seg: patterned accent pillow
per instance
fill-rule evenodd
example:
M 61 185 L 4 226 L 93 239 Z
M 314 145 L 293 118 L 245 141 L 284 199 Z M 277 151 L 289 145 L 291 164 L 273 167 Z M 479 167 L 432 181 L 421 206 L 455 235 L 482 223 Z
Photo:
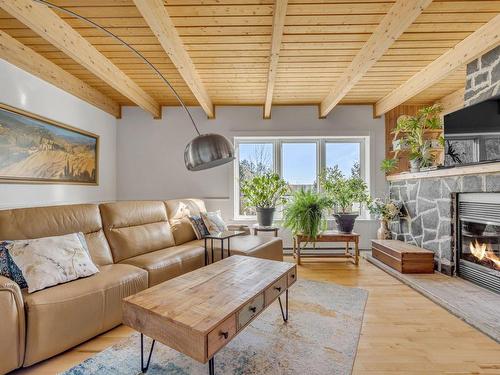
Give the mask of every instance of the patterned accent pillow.
M 190 216 L 187 218 L 189 218 L 191 225 L 196 235 L 197 239 L 202 239 L 208 235 L 210 234 L 201 216 Z
M 9 241 L 6 247 L 10 255 L 21 271 L 27 283 L 29 293 L 59 284 L 68 282 L 83 277 L 90 276 L 100 271 L 92 261 L 88 252 L 84 237 L 77 233 L 71 233 L 66 235 L 25 240 Z
M 201 216 L 207 228 L 210 233 L 227 231 L 228 229 L 226 224 L 222 218 L 220 209 L 216 211 L 214 212 L 203 212 L 202 211 Z
M 9 253 L 7 248 L 8 244 L 13 241 L 0 241 L 0 275 L 1 275 L 10 279 L 17 283 L 21 289 L 27 288 L 28 287 L 25 279 L 22 274 L 21 270 L 19 268 L 15 263 Z

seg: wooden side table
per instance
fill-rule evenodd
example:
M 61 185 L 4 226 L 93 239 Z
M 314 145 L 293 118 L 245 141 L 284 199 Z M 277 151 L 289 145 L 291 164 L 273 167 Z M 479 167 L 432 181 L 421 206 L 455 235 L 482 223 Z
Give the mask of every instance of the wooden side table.
M 261 226 L 257 224 L 253 226 L 253 234 L 256 235 L 260 232 L 274 232 L 274 237 L 278 237 L 278 235 L 279 227 L 269 226 L 270 227 L 262 226 Z
M 302 235 L 296 235 L 293 239 L 293 253 L 297 263 L 299 266 L 301 263 L 301 257 L 314 257 L 314 255 L 310 256 L 301 255 L 301 243 L 311 242 L 315 244 L 317 243 L 334 242 L 345 242 L 346 245 L 344 254 L 339 254 L 331 255 L 331 257 L 336 257 L 345 258 L 352 261 L 355 265 L 359 265 L 359 234 L 353 232 L 348 234 L 336 231 L 324 231 L 314 240 Z M 350 243 L 354 243 L 354 255 L 349 251 Z

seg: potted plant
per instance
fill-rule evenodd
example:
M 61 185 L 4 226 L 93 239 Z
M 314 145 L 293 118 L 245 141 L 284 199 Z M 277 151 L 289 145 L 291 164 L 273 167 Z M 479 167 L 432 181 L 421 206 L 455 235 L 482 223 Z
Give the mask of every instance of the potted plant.
M 391 239 L 391 233 L 388 226 L 389 222 L 394 220 L 401 215 L 401 211 L 402 203 L 394 200 L 376 198 L 368 204 L 368 208 L 370 213 L 374 214 L 377 218 L 381 220 L 380 227 L 377 231 L 377 239 L 381 240 L 386 239 Z
M 274 213 L 277 206 L 285 203 L 285 196 L 289 190 L 288 184 L 276 173 L 270 172 L 262 174 L 256 175 L 249 179 L 244 181 L 243 182 L 240 190 L 245 200 L 245 205 L 256 208 L 257 220 L 260 226 L 271 226 L 273 221 Z
M 396 169 L 398 165 L 398 162 L 399 160 L 395 158 L 390 158 L 392 159 L 384 159 L 381 163 L 380 168 L 383 172 L 388 173 L 389 173 Z
M 301 189 L 294 193 L 291 200 L 286 206 L 284 210 L 283 223 L 283 227 L 290 229 L 294 236 L 298 234 L 304 235 L 313 240 L 317 238 L 322 229 L 326 228 L 325 213 L 328 208 L 331 207 L 331 200 L 324 196 L 312 190 L 307 190 Z
M 339 231 L 345 233 L 351 233 L 353 229 L 355 221 L 359 214 L 358 212 L 352 212 L 352 207 L 354 203 L 362 204 L 368 202 L 369 196 L 367 189 L 367 185 L 359 175 L 353 173 L 349 178 L 345 177 L 337 166 L 333 168 L 327 168 L 320 176 L 320 183 L 323 190 L 327 196 L 331 199 L 334 204 L 337 212 L 333 215 L 336 221 Z
M 415 116 L 404 115 L 399 117 L 397 121 L 396 126 L 393 132 L 395 141 L 401 134 L 401 142 L 409 149 L 410 169 L 413 172 L 417 172 L 423 167 L 431 166 L 434 162 L 434 157 L 431 151 L 436 144 L 433 140 L 427 139 L 424 136 L 427 130 L 442 129 L 442 121 L 440 115 L 442 108 L 438 105 L 432 105 L 420 109 Z M 388 165 L 384 159 L 382 167 L 380 168 L 384 168 Z

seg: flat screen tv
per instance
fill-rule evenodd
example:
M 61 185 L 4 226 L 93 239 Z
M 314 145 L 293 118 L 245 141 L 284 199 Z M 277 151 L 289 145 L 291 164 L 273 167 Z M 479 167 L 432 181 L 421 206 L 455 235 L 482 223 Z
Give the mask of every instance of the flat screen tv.
M 495 161 L 500 161 L 500 95 L 474 105 L 469 106 L 444 116 L 445 162 L 445 166 L 452 166 L 472 164 Z

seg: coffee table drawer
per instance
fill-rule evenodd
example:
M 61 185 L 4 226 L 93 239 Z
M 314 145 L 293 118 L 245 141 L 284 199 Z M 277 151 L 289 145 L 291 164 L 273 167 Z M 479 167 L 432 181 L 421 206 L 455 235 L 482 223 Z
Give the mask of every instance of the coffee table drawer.
M 288 281 L 288 286 L 292 285 L 297 279 L 297 274 L 296 267 L 293 268 L 293 269 L 289 271 L 287 275 Z
M 264 306 L 264 295 L 265 294 L 261 293 L 243 307 L 237 314 L 237 324 L 238 330 L 243 327 L 258 314 L 263 310 Z
M 232 315 L 224 321 L 218 326 L 214 329 L 208 334 L 208 358 L 210 358 L 221 348 L 230 341 L 232 337 L 236 334 L 236 316 Z
M 287 286 L 287 275 L 285 275 L 282 277 L 273 284 L 268 288 L 265 291 L 265 300 L 266 306 L 270 304 L 272 302 L 281 294 L 286 290 Z

